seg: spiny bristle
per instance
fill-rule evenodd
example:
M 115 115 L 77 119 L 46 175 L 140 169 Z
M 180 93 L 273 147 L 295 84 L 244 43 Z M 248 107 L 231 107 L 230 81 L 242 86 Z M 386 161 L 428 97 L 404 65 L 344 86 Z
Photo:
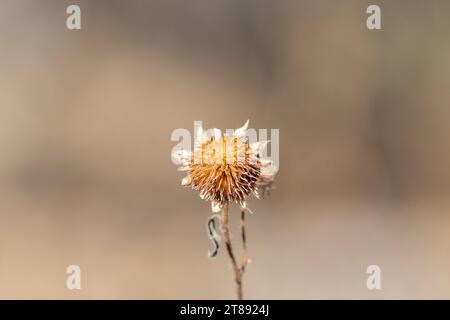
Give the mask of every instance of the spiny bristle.
M 197 164 L 192 164 L 188 172 L 190 178 L 189 185 L 200 192 L 200 196 L 206 200 L 210 200 L 217 203 L 223 203 L 229 201 L 234 201 L 242 203 L 249 194 L 256 191 L 258 186 L 257 182 L 260 175 L 260 169 L 258 165 L 248 164 L 243 165 L 237 164 L 223 164 L 219 165 Z
M 258 185 L 257 183 L 261 173 L 260 169 L 261 165 L 255 156 L 251 154 L 248 144 L 243 139 L 222 137 L 218 139 L 212 139 L 202 144 L 201 148 L 194 153 L 191 162 L 187 167 L 188 175 L 184 181 L 183 185 L 189 185 L 200 192 L 200 196 L 204 199 L 221 204 L 230 201 L 234 201 L 240 203 L 244 202 L 246 196 L 256 192 Z

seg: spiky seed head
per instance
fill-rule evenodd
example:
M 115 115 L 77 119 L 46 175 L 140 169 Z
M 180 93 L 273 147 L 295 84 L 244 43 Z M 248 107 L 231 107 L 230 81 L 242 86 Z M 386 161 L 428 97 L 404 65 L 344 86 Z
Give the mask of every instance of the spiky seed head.
M 219 211 L 225 202 L 236 202 L 245 208 L 245 199 L 252 193 L 258 198 L 258 188 L 265 188 L 268 182 L 272 183 L 276 171 L 269 160 L 261 160 L 260 151 L 268 142 L 258 142 L 249 144 L 246 134 L 248 120 L 244 126 L 236 130 L 232 134 L 222 135 L 218 129 L 214 129 L 212 135 L 209 140 L 201 128 L 201 140 L 198 147 L 192 152 L 183 149 L 177 154 L 183 165 L 179 170 L 188 172 L 186 176 L 182 181 L 182 185 L 191 187 L 199 192 L 201 198 L 211 202 L 213 211 Z

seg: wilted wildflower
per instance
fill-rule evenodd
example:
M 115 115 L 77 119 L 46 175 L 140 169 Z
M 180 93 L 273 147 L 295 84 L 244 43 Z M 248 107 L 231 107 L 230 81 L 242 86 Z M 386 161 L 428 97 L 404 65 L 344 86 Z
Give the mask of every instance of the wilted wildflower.
M 182 185 L 191 187 L 199 192 L 201 198 L 210 201 L 214 212 L 219 212 L 226 202 L 237 202 L 242 208 L 246 208 L 246 198 L 252 194 L 259 198 L 258 190 L 263 194 L 271 188 L 277 170 L 270 160 L 262 158 L 261 151 L 267 146 L 267 141 L 250 143 L 246 133 L 249 121 L 247 121 L 244 126 L 236 130 L 231 134 L 222 134 L 220 130 L 213 128 L 211 138 L 200 127 L 198 134 L 197 146 L 193 151 L 183 150 L 177 152 L 176 156 L 183 166 L 178 169 L 188 173 L 182 181 Z

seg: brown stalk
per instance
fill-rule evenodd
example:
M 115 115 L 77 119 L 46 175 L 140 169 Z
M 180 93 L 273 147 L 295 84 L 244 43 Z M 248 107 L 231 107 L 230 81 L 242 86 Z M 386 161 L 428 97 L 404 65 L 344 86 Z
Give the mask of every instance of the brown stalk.
M 245 270 L 249 261 L 247 250 L 246 238 L 245 219 L 245 210 L 243 209 L 241 209 L 241 234 L 243 249 L 241 265 L 240 270 L 241 268 L 241 277 Z
M 245 213 L 243 209 L 241 212 L 241 233 L 243 245 L 243 256 L 242 261 L 240 267 L 238 264 L 234 254 L 232 245 L 230 237 L 229 225 L 228 212 L 228 201 L 223 206 L 221 223 L 222 223 L 221 227 L 225 242 L 228 254 L 233 268 L 235 279 L 237 296 L 238 300 L 243 300 L 242 278 L 246 268 L 248 262 L 246 242 L 245 225 Z

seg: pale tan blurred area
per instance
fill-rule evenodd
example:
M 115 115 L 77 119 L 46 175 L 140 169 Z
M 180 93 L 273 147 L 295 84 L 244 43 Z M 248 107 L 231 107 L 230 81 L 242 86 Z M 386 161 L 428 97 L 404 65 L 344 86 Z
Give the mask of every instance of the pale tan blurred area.
M 91 1 L 1 0 L 0 19 L 0 298 L 123 299 L 217 299 L 234 298 L 233 276 L 224 251 L 214 260 L 206 259 L 210 245 L 204 227 L 211 208 L 196 193 L 179 185 L 182 175 L 170 160 L 172 130 L 179 128 L 193 129 L 193 120 L 202 120 L 205 127 L 236 128 L 249 119 L 252 128 L 280 128 L 280 171 L 276 181 L 277 189 L 264 201 L 253 199 L 248 204 L 256 214 L 248 217 L 248 245 L 253 260 L 244 278 L 245 297 L 255 299 L 367 298 L 450 298 L 450 168 L 450 89 L 450 1 L 376 1 L 382 8 L 382 31 L 368 31 L 365 24 L 368 1 L 272 1 L 266 0 L 192 1 Z M 82 31 L 68 31 L 65 26 L 67 5 L 77 3 L 82 8 Z M 369 291 L 366 287 L 366 268 L 373 263 L 382 269 L 382 291 Z M 82 271 L 82 290 L 66 290 L 66 266 L 78 264 Z M 237 227 L 237 207 L 232 207 L 232 224 Z M 238 246 L 238 229 L 234 228 L 234 240 Z

